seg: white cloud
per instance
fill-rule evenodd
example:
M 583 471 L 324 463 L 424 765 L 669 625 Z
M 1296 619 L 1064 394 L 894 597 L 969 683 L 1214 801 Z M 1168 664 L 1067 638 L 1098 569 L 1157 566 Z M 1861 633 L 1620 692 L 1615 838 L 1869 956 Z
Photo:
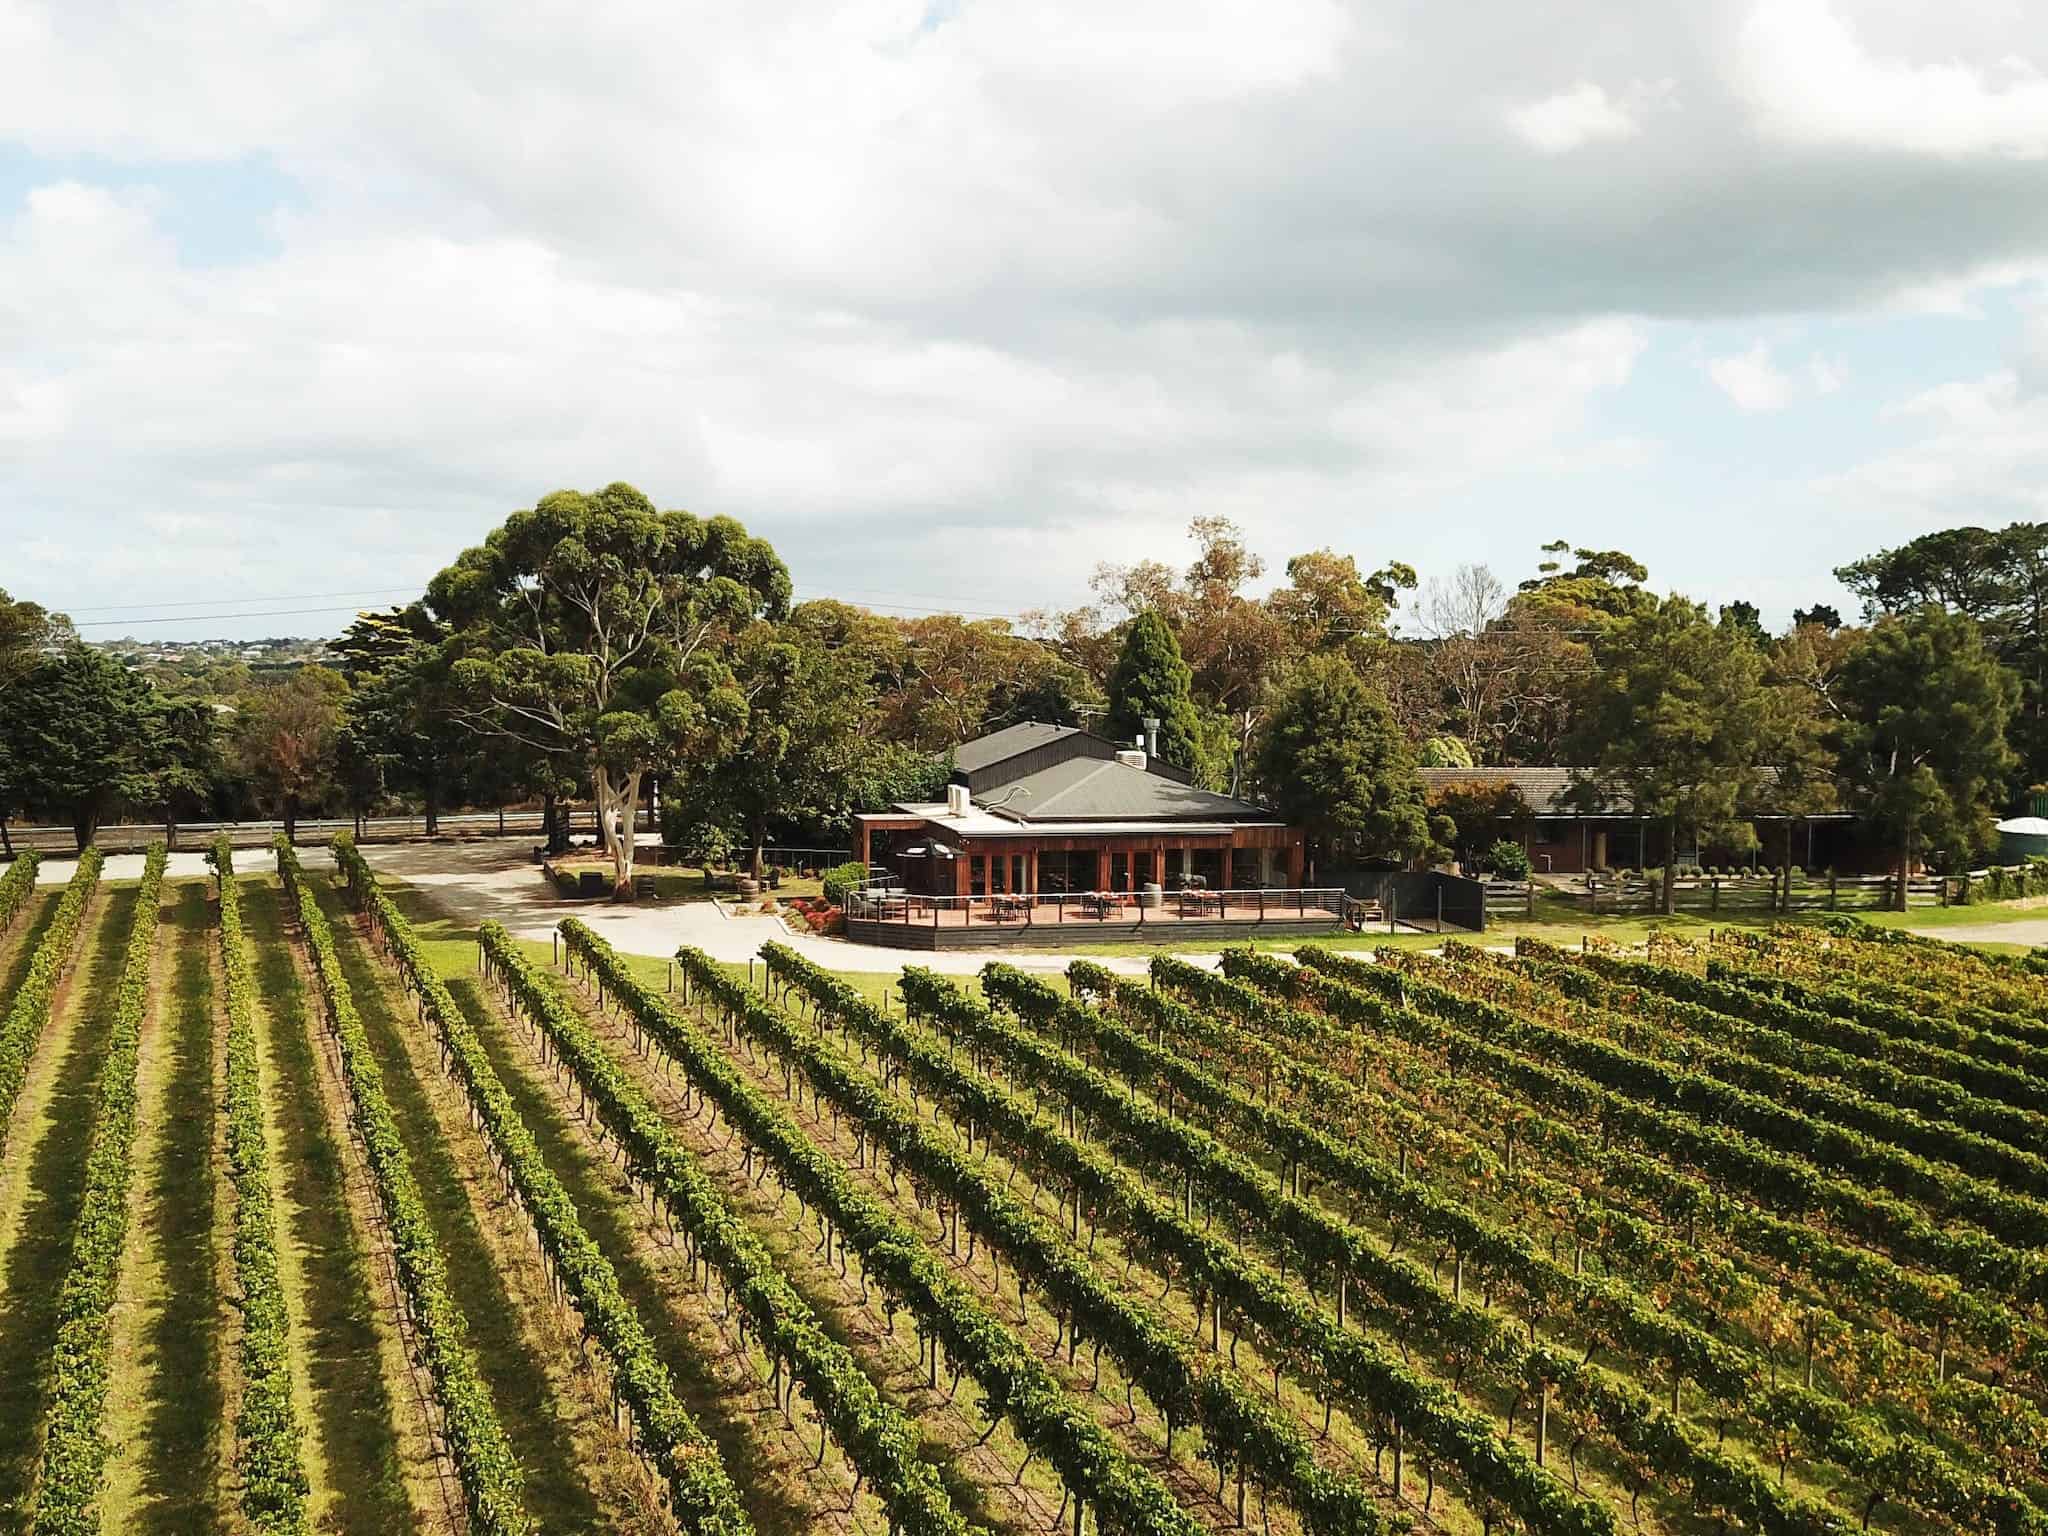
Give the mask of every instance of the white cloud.
M 1993 524 L 2013 519 L 2038 519 L 2048 516 L 2048 394 L 2027 389 L 2015 369 L 1999 369 L 1972 379 L 1947 382 L 1897 403 L 1885 413 L 1895 434 L 1905 439 L 1896 447 L 1823 482 L 1823 489 L 1842 505 L 1879 510 L 1914 531 L 1965 521 Z
M 1565 153 L 1591 143 L 1618 141 L 1635 137 L 1641 129 L 1635 113 L 1613 98 L 1598 84 L 1582 81 L 1562 92 L 1509 110 L 1505 117 L 1512 132 L 1530 146 L 1547 154 Z
M 202 277 L 181 271 L 169 243 L 134 231 L 135 209 L 39 195 L 0 248 L 0 325 L 18 336 L 26 363 L 0 373 L 0 478 L 58 483 L 86 510 L 59 533 L 73 590 L 237 576 L 251 590 L 302 590 L 292 566 L 318 541 L 322 588 L 423 579 L 512 507 L 556 486 L 630 477 L 664 502 L 732 513 L 780 538 L 800 577 L 855 543 L 877 571 L 983 537 L 1030 550 L 1004 559 L 1002 592 L 977 596 L 985 565 L 924 577 L 922 588 L 1003 607 L 1066 597 L 1102 552 L 1198 505 L 1238 511 L 1275 560 L 1322 541 L 1323 508 L 1441 491 L 1532 462 L 1569 473 L 1573 454 L 1604 451 L 1585 429 L 1596 401 L 1622 386 L 1647 340 L 1635 322 L 1595 321 L 1505 343 L 1399 359 L 1304 354 L 1241 322 L 1167 322 L 1070 340 L 1071 355 L 1053 363 L 1026 346 L 907 341 L 894 327 L 858 316 L 651 291 L 597 277 L 528 242 L 362 234 L 291 221 L 275 258 Z M 108 238 L 57 241 L 82 222 Z
M 1746 412 L 1768 412 L 1780 410 L 1803 398 L 1838 394 L 1848 380 L 1847 368 L 1839 362 L 1814 353 L 1801 368 L 1779 365 L 1770 342 L 1758 340 L 1742 353 L 1710 359 L 1705 368 L 1711 380 L 1740 409 Z
M 2023 159 L 2032 77 L 1997 60 L 2040 45 L 2024 11 L 1958 0 L 1917 33 L 1895 5 L 1794 6 L 1857 105 L 1848 128 L 1800 119 L 1792 33 L 1751 29 L 1745 0 L 1618 8 L 1606 0 L 1454 8 L 1355 0 L 713 1 L 684 13 L 655 0 L 407 7 L 392 0 L 158 1 L 146 6 L 0 0 L 0 146 L 43 187 L 0 207 L 0 535 L 74 551 L 63 577 L 167 598 L 217 593 L 224 569 L 247 591 L 307 591 L 417 579 L 546 488 L 627 476 L 665 503 L 737 514 L 771 535 L 812 585 L 921 591 L 1002 607 L 1075 598 L 1100 552 L 1140 553 L 1205 509 L 1240 514 L 1270 558 L 1329 541 L 1375 563 L 1450 527 L 1474 545 L 1521 541 L 1528 492 L 1569 476 L 1556 516 L 1622 522 L 1658 491 L 1658 457 L 1691 423 L 1617 411 L 1645 348 L 1702 320 L 1782 337 L 1809 315 L 1871 312 L 1893 294 L 1933 295 L 1965 314 L 1988 274 L 2048 266 L 2048 163 Z M 1779 343 L 1715 362 L 1717 384 L 1758 410 L 1840 387 L 1842 368 Z M 1975 86 L 1933 114 L 1954 150 L 1935 162 L 1889 127 L 1891 78 L 1962 69 Z M 254 235 L 201 268 L 179 254 L 193 220 L 242 220 Z
M 1795 387 L 1793 379 L 1773 362 L 1769 345 L 1760 341 L 1741 354 L 1713 359 L 1708 365 L 1709 377 L 1739 409 L 1749 412 L 1775 411 L 1791 403 Z
M 1922 61 L 1874 53 L 1832 0 L 1758 0 L 1740 37 L 1746 84 L 1767 130 L 1785 137 L 1951 156 L 1986 152 L 2028 158 L 2048 156 L 2048 80 L 2035 59 L 2005 51 L 1974 65 L 1952 57 Z M 2037 51 L 2048 39 L 2037 24 L 2030 38 Z M 2017 15 L 2040 15 L 2029 6 L 2020 6 Z

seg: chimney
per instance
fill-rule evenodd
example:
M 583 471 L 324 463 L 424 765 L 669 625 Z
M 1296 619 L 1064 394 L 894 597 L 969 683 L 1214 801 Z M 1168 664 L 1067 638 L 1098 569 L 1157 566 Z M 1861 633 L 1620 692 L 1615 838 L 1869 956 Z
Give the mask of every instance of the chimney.
M 1143 744 L 1148 757 L 1158 757 L 1158 734 L 1161 722 L 1158 717 L 1146 717 L 1141 721 L 1144 729 Z
M 967 815 L 971 807 L 971 792 L 967 785 L 955 783 L 948 783 L 946 793 L 947 815 L 956 818 Z

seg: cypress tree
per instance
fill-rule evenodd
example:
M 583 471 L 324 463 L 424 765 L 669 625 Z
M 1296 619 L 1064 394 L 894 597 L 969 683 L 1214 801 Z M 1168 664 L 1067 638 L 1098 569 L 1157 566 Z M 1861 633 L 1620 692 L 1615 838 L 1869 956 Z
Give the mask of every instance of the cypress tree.
M 1127 743 L 1143 732 L 1143 719 L 1155 716 L 1159 721 L 1159 753 L 1167 762 L 1199 774 L 1205 769 L 1201 720 L 1192 696 L 1192 673 L 1168 624 L 1155 610 L 1140 612 L 1128 626 L 1120 652 L 1108 680 L 1109 712 L 1105 728 L 1109 735 Z

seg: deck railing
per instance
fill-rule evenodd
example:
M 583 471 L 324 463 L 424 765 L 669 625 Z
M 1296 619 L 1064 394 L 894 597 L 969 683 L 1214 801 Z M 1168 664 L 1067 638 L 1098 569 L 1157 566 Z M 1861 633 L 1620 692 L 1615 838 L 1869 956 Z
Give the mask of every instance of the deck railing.
M 1235 923 L 1345 921 L 1356 904 L 1342 888 L 1254 888 L 1227 890 L 1185 889 L 1167 892 L 1070 892 L 1002 893 L 969 896 L 916 894 L 892 887 L 870 887 L 850 896 L 845 907 L 846 919 L 934 927 L 1139 927 L 1224 922 Z

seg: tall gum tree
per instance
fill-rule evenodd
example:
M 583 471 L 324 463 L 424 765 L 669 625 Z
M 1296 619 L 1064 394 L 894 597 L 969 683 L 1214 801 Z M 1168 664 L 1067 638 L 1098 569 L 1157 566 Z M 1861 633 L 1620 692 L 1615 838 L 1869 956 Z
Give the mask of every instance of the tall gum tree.
M 592 786 L 600 838 L 613 865 L 615 897 L 630 900 L 635 857 L 634 814 L 648 773 L 685 778 L 746 724 L 747 706 L 726 660 L 727 641 L 758 619 L 782 619 L 790 597 L 789 575 L 771 547 L 731 519 L 660 510 L 631 485 L 615 483 L 595 492 L 558 491 L 511 518 L 432 580 L 426 597 L 433 613 L 451 626 L 451 672 L 465 722 L 580 772 Z

